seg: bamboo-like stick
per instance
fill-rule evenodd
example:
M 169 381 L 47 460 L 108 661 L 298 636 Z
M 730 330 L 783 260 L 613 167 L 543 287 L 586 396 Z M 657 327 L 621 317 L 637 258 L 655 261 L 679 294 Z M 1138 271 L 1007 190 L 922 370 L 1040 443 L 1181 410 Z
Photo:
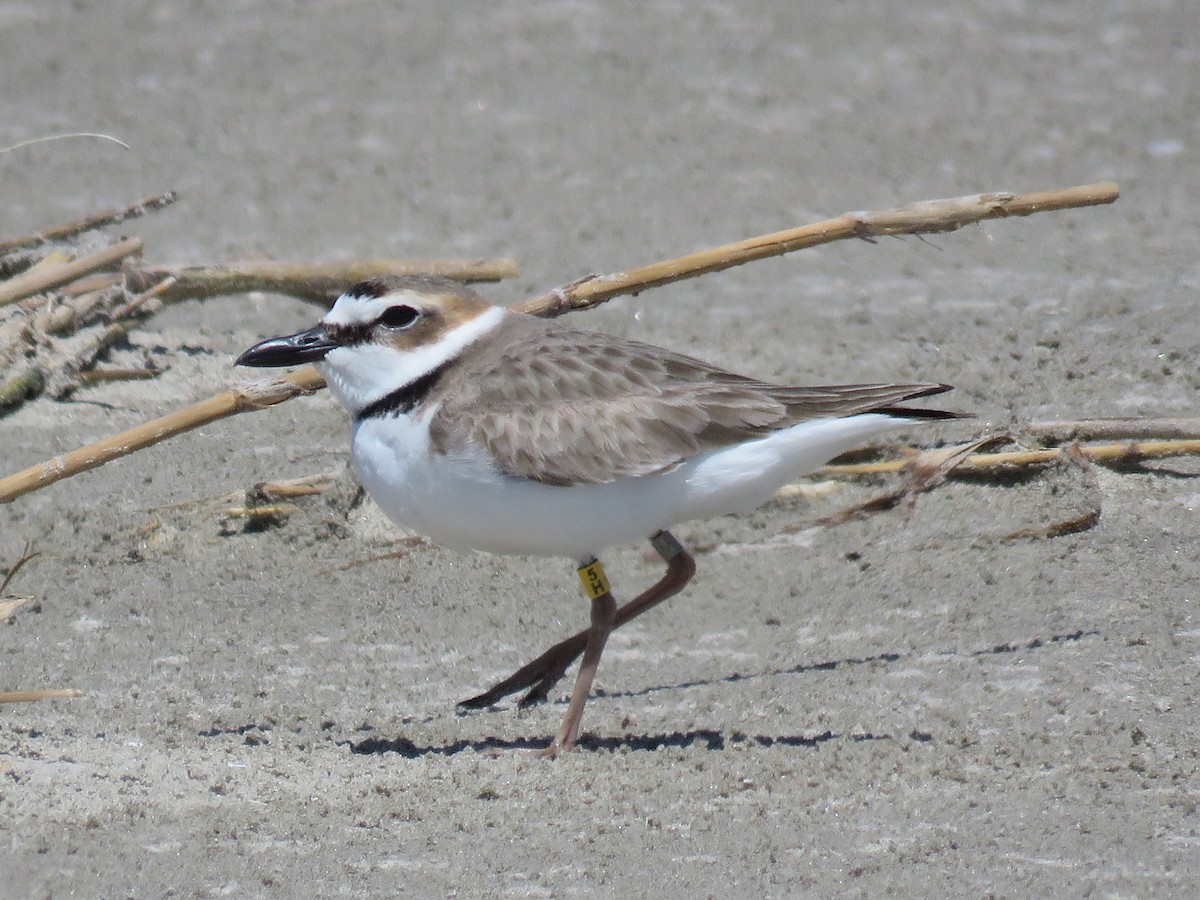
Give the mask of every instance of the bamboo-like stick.
M 148 212 L 164 208 L 174 202 L 178 197 L 177 191 L 169 191 L 145 198 L 122 209 L 94 215 L 83 218 L 39 232 L 0 242 L 0 254 L 72 237 L 93 230 L 142 216 Z
M 515 306 L 519 311 L 550 317 L 596 305 L 611 298 L 802 249 L 849 238 L 872 239 L 879 236 L 949 232 L 987 219 L 1029 215 L 1033 213 L 1113 203 L 1119 196 L 1119 187 L 1111 182 L 1019 195 L 1001 192 L 927 201 L 880 212 L 849 212 L 835 218 L 734 243 L 623 272 L 583 279 L 568 288 L 550 291 Z
M 274 405 L 303 393 L 309 393 L 324 386 L 324 381 L 313 367 L 306 367 L 258 388 L 230 389 L 193 405 L 31 467 L 17 474 L 0 479 L 0 502 L 6 502 L 61 479 L 96 467 L 200 426 L 242 412 Z
M 155 513 L 173 510 L 179 510 L 203 504 L 232 503 L 250 496 L 260 497 L 269 500 L 307 496 L 321 493 L 330 488 L 340 475 L 340 471 L 331 471 L 307 476 L 270 482 L 261 482 L 254 485 L 248 490 L 235 491 L 223 495 L 198 498 L 175 502 L 150 508 L 148 512 Z
M 1073 440 L 1109 440 L 1200 439 L 1200 418 L 1173 417 L 1140 419 L 1124 418 L 1032 422 L 1023 427 L 1026 432 L 1048 443 L 1063 443 Z
M 101 356 L 107 352 L 113 345 L 124 338 L 129 333 L 129 325 L 121 322 L 114 322 L 92 333 L 76 354 L 57 369 L 48 380 L 45 390 L 56 399 L 64 399 L 72 395 L 81 384 L 80 373 L 91 368 Z
M 164 303 L 256 291 L 287 294 L 309 300 L 328 302 L 354 283 L 385 275 L 434 275 L 466 282 L 496 281 L 520 275 L 517 263 L 510 259 L 416 259 L 412 260 L 366 260 L 324 263 L 292 263 L 272 261 L 260 261 L 208 266 L 163 267 L 131 270 L 126 275 L 127 288 L 135 292 L 168 277 L 176 278 L 175 283 L 160 296 Z
M 0 307 L 67 283 L 87 274 L 116 264 L 126 257 L 141 252 L 143 245 L 139 238 L 130 238 L 78 259 L 55 266 L 37 269 L 0 283 Z
M 252 490 L 254 494 L 271 499 L 300 497 L 323 493 L 335 483 L 340 474 L 337 470 L 301 477 L 271 482 L 262 482 L 253 486 Z
M 1120 195 L 1116 184 L 1105 183 L 1022 195 L 1002 193 L 920 203 L 890 211 L 853 213 L 812 225 L 759 237 L 617 274 L 585 279 L 520 304 L 515 308 L 541 316 L 554 316 L 569 310 L 590 307 L 623 293 L 636 293 L 647 288 L 811 246 L 851 237 L 870 238 L 874 235 L 947 231 L 983 219 L 1110 203 Z M 322 388 L 326 383 L 314 367 L 307 366 L 251 389 L 231 389 L 186 408 L 0 479 L 0 503 L 7 503 L 24 494 L 216 420 L 245 411 L 264 408 Z
M 117 369 L 95 369 L 79 372 L 77 378 L 81 384 L 92 384 L 108 382 L 119 382 L 143 380 L 149 380 L 160 376 L 166 370 L 158 369 L 115 368 Z
M 222 515 L 229 518 L 272 519 L 284 518 L 298 511 L 300 507 L 290 503 L 280 503 L 267 505 L 231 507 L 221 511 Z
M 146 290 L 129 298 L 127 302 L 111 312 L 112 320 L 119 321 L 135 314 L 148 315 L 153 312 L 161 305 L 161 294 L 170 288 L 174 283 L 174 278 L 169 276 Z
M 31 324 L 34 333 L 53 334 L 64 334 L 73 331 L 101 305 L 107 300 L 105 291 L 93 291 L 52 305 L 46 304 L 49 308 L 44 312 L 32 318 L 32 322 L 25 321 L 21 324 Z
M 1098 462 L 1134 462 L 1150 459 L 1200 454 L 1200 440 L 1165 440 L 1161 441 L 1124 442 L 1101 445 L 977 454 L 969 457 L 962 463 L 965 468 L 990 469 L 1006 466 L 1025 466 L 1053 462 L 1068 453 L 1077 453 L 1087 459 Z M 870 463 L 825 466 L 815 471 L 819 475 L 868 475 L 899 472 L 911 463 L 911 458 Z
M 102 290 L 124 284 L 126 275 L 122 272 L 109 272 L 89 275 L 68 284 L 64 285 L 57 289 L 57 293 L 67 298 L 80 296 L 84 294 Z
M 47 269 L 48 267 L 64 264 L 71 261 L 73 257 L 66 252 L 60 249 L 54 249 L 39 259 L 24 272 L 30 273 Z
M 70 698 L 81 696 L 82 692 L 74 689 L 47 689 L 47 690 L 0 692 L 0 704 L 24 702 L 33 702 L 47 699 Z

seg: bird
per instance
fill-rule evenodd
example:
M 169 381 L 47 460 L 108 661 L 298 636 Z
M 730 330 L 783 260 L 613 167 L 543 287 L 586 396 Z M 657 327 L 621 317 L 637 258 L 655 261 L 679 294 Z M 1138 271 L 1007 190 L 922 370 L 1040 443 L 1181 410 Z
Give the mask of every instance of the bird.
M 350 460 L 367 492 L 392 521 L 449 549 L 574 559 L 590 609 L 590 624 L 461 707 L 482 709 L 523 690 L 522 707 L 542 702 L 578 657 L 583 656 L 561 725 L 540 756 L 555 757 L 575 746 L 604 645 L 612 631 L 680 592 L 696 573 L 695 559 L 669 529 L 684 522 L 752 510 L 766 503 L 781 486 L 884 432 L 907 425 L 960 417 L 958 412 L 909 406 L 908 402 L 952 390 L 943 383 L 877 383 L 803 387 L 781 385 L 745 376 L 674 351 L 610 334 L 584 330 L 496 305 L 460 282 L 424 276 L 383 276 L 361 282 L 343 292 L 315 327 L 259 342 L 237 357 L 236 365 L 275 368 L 314 363 L 352 422 Z M 667 569 L 658 582 L 619 607 L 598 554 L 613 546 L 648 539 Z

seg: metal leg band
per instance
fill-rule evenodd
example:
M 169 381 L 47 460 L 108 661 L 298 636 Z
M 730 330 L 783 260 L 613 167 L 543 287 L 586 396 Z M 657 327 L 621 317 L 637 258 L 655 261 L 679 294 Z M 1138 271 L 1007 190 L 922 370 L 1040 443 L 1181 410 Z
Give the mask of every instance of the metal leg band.
M 654 535 L 650 540 L 653 547 L 664 561 L 669 562 L 679 555 L 686 552 L 683 546 L 669 531 L 663 530 Z

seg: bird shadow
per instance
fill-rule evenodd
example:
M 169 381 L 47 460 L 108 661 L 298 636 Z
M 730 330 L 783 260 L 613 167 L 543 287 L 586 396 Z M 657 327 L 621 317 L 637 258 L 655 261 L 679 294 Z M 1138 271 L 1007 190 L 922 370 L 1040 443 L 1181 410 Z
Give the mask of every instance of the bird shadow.
M 652 751 L 667 749 L 694 749 L 722 751 L 739 744 L 768 747 L 781 746 L 815 750 L 828 742 L 845 741 L 856 743 L 897 740 L 896 735 L 867 732 L 840 734 L 827 730 L 817 734 L 750 735 L 738 730 L 701 729 L 685 731 L 601 737 L 585 735 L 579 739 L 575 749 L 591 752 Z M 379 755 L 395 753 L 410 759 L 438 756 L 452 756 L 468 751 L 496 756 L 507 751 L 534 751 L 546 748 L 547 738 L 508 738 L 491 737 L 475 740 L 459 740 L 444 744 L 420 744 L 406 737 L 371 736 L 358 740 L 336 741 L 356 755 Z M 867 656 L 801 664 L 753 673 L 735 673 L 715 679 L 699 679 L 651 686 L 634 691 L 596 692 L 596 697 L 631 698 L 725 683 L 729 684 L 783 676 L 830 671 L 873 664 L 890 664 L 919 655 L 909 652 L 886 652 Z M 936 655 L 948 657 L 977 658 L 1017 653 L 1077 642 L 1100 635 L 1100 630 L 1081 630 L 1018 642 L 1007 642 L 969 651 L 947 651 Z M 914 729 L 906 737 L 916 744 L 933 741 L 932 734 Z M 467 715 L 480 715 L 481 710 Z
M 846 736 L 827 731 L 814 735 L 750 735 L 736 730 L 728 733 L 715 729 L 695 729 L 658 734 L 629 734 L 618 737 L 581 736 L 575 750 L 615 752 L 619 750 L 638 751 L 653 751 L 672 748 L 684 749 L 695 748 L 712 751 L 720 751 L 737 744 L 752 744 L 762 746 L 785 746 L 814 749 L 827 742 L 846 739 L 856 742 L 892 740 L 891 736 L 865 733 Z M 387 738 L 373 737 L 358 741 L 338 741 L 339 745 L 348 746 L 352 753 L 360 755 L 379 755 L 393 753 L 412 759 L 430 756 L 452 756 L 468 750 L 489 755 L 496 755 L 508 751 L 537 751 L 545 748 L 549 741 L 545 738 L 527 738 L 507 739 L 492 737 L 476 740 L 462 740 L 440 745 L 422 745 L 404 737 Z M 932 740 L 932 736 L 914 732 L 911 736 L 918 740 Z
M 595 691 L 595 697 L 634 698 L 670 691 L 681 690 L 725 683 L 729 684 L 790 675 L 798 675 L 879 664 L 889 664 L 919 655 L 911 652 L 885 652 L 868 656 L 801 664 L 751 673 L 733 673 L 719 678 L 691 680 L 672 684 L 661 684 L 628 691 Z M 1100 634 L 1098 630 L 1081 630 L 1020 642 L 1008 642 L 973 651 L 940 651 L 932 655 L 949 658 L 956 657 L 975 658 L 993 655 L 1001 655 L 1037 649 L 1052 645 L 1079 641 Z
M 1168 478 L 1181 481 L 1188 481 L 1200 478 L 1200 472 L 1184 470 L 1171 465 L 1171 461 L 1123 460 L 1109 463 L 1110 468 L 1121 474 L 1151 476 L 1158 478 Z

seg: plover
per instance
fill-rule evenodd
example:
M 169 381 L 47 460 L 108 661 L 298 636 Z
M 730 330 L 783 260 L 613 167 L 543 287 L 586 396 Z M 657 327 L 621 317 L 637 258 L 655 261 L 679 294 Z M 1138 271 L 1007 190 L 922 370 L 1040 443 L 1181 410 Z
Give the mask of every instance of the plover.
M 507 679 L 461 705 L 479 708 L 526 689 L 522 706 L 542 701 L 578 656 L 583 657 L 563 722 L 544 754 L 552 757 L 574 745 L 597 667 L 609 632 L 679 592 L 696 572 L 693 558 L 667 529 L 685 521 L 751 510 L 767 502 L 780 486 L 883 432 L 916 422 L 954 418 L 957 413 L 906 406 L 906 402 L 951 389 L 939 383 L 885 383 L 806 387 L 783 386 L 747 377 L 663 348 L 506 310 L 456 282 L 420 277 L 388 277 L 365 281 L 343 293 L 313 329 L 260 342 L 238 357 L 238 365 L 268 367 L 315 363 L 352 421 L 351 460 L 367 491 L 390 519 L 447 547 L 503 554 L 562 556 L 575 560 L 591 607 L 591 626 L 556 645 Z M 668 568 L 662 579 L 619 609 L 597 555 L 606 548 L 647 537 Z

